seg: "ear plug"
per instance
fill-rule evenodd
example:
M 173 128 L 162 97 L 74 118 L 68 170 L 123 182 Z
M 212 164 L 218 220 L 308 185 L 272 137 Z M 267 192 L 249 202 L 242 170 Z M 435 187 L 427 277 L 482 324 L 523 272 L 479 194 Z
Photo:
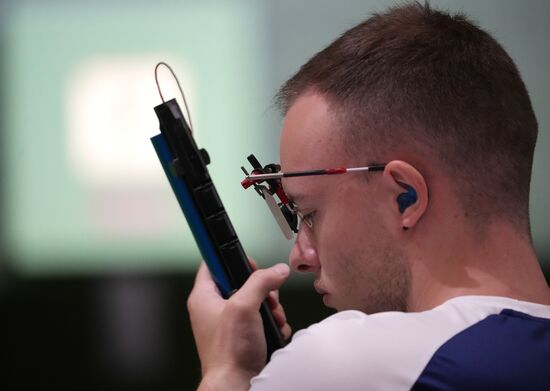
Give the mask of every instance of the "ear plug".
M 417 202 L 417 194 L 414 188 L 410 186 L 407 187 L 407 192 L 399 194 L 397 198 L 398 207 L 400 213 L 403 213 L 407 208 Z

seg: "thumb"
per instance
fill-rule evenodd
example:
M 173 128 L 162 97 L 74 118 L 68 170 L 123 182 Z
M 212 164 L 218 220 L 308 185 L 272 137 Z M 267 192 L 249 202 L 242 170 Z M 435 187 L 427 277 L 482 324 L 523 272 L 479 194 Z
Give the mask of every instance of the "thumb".
M 250 309 L 259 309 L 263 301 L 271 291 L 276 290 L 286 281 L 290 273 L 289 266 L 283 263 L 280 263 L 269 268 L 254 271 L 245 283 L 231 298 L 231 300 L 238 301 L 241 305 Z

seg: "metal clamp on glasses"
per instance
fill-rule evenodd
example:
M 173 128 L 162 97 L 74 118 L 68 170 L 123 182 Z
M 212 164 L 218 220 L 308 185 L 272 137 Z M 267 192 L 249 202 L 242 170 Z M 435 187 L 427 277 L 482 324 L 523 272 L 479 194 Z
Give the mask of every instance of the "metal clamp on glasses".
M 240 184 L 246 189 L 253 185 L 255 190 L 266 202 L 268 207 L 282 231 L 284 236 L 290 241 L 293 237 L 293 232 L 298 233 L 299 216 L 294 204 L 290 202 L 283 189 L 279 174 L 280 172 L 280 165 L 276 164 L 269 164 L 263 167 L 252 153 L 247 159 L 253 167 L 253 171 L 249 174 L 245 168 L 240 167 L 247 177 Z M 274 195 L 278 198 L 279 202 L 275 200 Z
M 281 172 L 280 165 L 271 163 L 263 167 L 252 153 L 247 159 L 254 169 L 250 174 L 244 167 L 240 167 L 246 176 L 241 185 L 246 189 L 253 186 L 255 190 L 266 202 L 270 210 L 282 231 L 284 236 L 290 241 L 293 237 L 293 233 L 297 233 L 301 224 L 305 224 L 312 229 L 312 221 L 301 213 L 294 202 L 288 197 L 284 191 L 281 180 L 282 178 L 323 175 L 329 175 L 342 174 L 352 172 L 360 172 L 383 171 L 386 164 L 373 164 L 368 166 L 348 168 L 343 167 L 339 168 L 320 169 L 299 171 Z M 279 201 L 274 198 L 277 197 Z

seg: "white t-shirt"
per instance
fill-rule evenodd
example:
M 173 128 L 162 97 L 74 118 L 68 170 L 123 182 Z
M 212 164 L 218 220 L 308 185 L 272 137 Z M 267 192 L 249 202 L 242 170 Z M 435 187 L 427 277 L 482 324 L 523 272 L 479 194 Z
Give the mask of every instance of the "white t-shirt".
M 503 297 L 481 296 L 463 296 L 454 298 L 429 311 L 412 313 L 387 312 L 370 315 L 357 311 L 343 311 L 296 333 L 291 343 L 273 354 L 271 360 L 261 373 L 251 380 L 251 391 L 360 390 L 494 390 L 499 389 L 550 390 L 550 306 L 520 301 Z

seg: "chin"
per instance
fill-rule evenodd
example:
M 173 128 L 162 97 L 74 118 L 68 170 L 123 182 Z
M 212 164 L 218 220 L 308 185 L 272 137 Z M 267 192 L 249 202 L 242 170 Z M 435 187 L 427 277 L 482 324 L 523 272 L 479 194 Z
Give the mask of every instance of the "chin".
M 340 303 L 332 296 L 326 293 L 323 297 L 323 302 L 326 307 L 336 310 L 337 312 L 354 309 L 353 307 L 344 303 Z
M 328 294 L 324 294 L 322 298 L 324 306 L 335 310 L 337 311 L 341 311 L 342 309 L 338 304 L 334 302 L 334 297 L 331 295 L 327 293 Z

